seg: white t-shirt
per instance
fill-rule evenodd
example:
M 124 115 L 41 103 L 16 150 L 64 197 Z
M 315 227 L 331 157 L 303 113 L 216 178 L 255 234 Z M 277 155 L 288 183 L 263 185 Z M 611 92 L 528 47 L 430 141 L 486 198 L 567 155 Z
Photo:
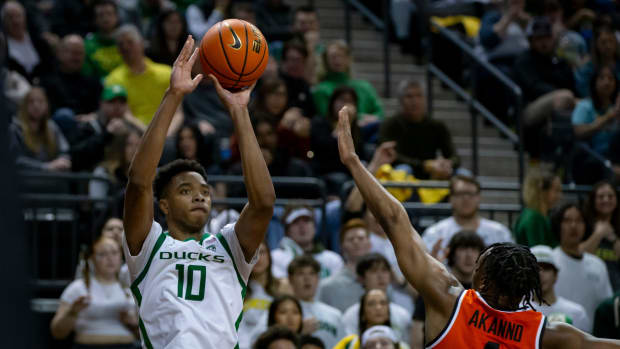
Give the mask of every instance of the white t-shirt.
M 441 245 L 442 248 L 446 248 L 451 238 L 457 233 L 463 230 L 463 229 L 456 221 L 453 216 L 452 216 L 436 223 L 427 228 L 422 236 L 424 242 L 428 251 L 431 251 L 434 245 L 439 239 L 443 239 Z M 505 242 L 515 242 L 509 229 L 500 223 L 481 217 L 476 233 L 482 238 L 486 246 L 488 246 L 494 243 Z
M 398 341 L 409 343 L 409 330 L 413 316 L 404 308 L 394 303 L 389 304 L 390 319 L 391 327 L 397 337 Z M 359 319 L 360 303 L 358 302 L 344 312 L 343 319 L 346 335 L 354 334 L 359 334 Z
M 126 263 L 122 263 L 118 276 L 122 286 L 129 288 L 131 285 L 131 280 L 128 267 Z M 76 268 L 75 279 L 79 279 L 83 277 L 83 272 L 85 264 L 84 260 L 81 258 Z M 94 275 L 95 271 L 93 265 L 89 261 L 90 275 Z
M 90 296 L 90 304 L 79 313 L 74 328 L 76 334 L 100 335 L 121 336 L 133 336 L 133 334 L 121 321 L 121 313 L 135 310 L 135 304 L 131 296 L 128 288 L 123 288 L 120 283 L 116 282 L 112 284 L 103 284 L 99 282 L 94 277 L 90 277 L 90 286 L 88 290 L 83 279 L 78 279 L 69 284 L 62 293 L 60 300 L 68 304 L 72 304 L 81 296 Z
M 251 298 L 247 298 L 244 303 L 243 310 L 243 318 L 239 327 L 238 333 L 239 337 L 239 345 L 240 349 L 250 349 L 254 341 L 260 334 L 266 330 L 267 317 L 273 297 L 269 295 L 259 283 L 251 279 L 248 284 L 252 291 Z
M 399 267 L 398 263 L 393 246 L 388 238 L 383 238 L 373 233 L 371 233 L 369 237 L 371 245 L 370 252 L 377 253 L 382 255 L 387 259 L 391 266 L 396 278 L 400 280 L 404 277 Z
M 563 297 L 579 304 L 585 309 L 589 322 L 588 328 L 592 329 L 592 324 L 596 307 L 604 300 L 612 296 L 612 291 L 605 263 L 597 257 L 585 252 L 580 260 L 567 255 L 558 245 L 553 251 L 553 258 L 559 270 L 555 288 L 556 295 Z
M 318 301 L 310 302 L 300 301 L 302 308 L 303 316 L 304 320 L 313 317 L 317 319 L 319 323 L 319 329 L 311 334 L 322 340 L 326 348 L 333 348 L 344 336 L 344 328 L 342 320 L 342 312 L 335 308 Z
M 250 263 L 246 262 L 243 252 L 234 229 L 234 224 L 226 225 L 217 235 L 211 235 L 205 231 L 200 240 L 190 239 L 183 241 L 176 240 L 163 231 L 158 222 L 154 222 L 138 256 L 131 256 L 124 236 L 123 241 L 123 248 L 133 283 L 131 288 L 139 308 L 142 345 L 148 348 L 233 348 L 238 344 L 237 330 L 241 320 L 247 281 L 252 269 L 258 258 L 256 252 Z
M 591 333 L 591 323 L 583 306 L 562 297 L 558 296 L 556 302 L 551 305 L 537 305 L 536 310 L 544 314 L 547 318 L 547 322 L 563 322 L 568 323 L 586 332 Z
M 20 41 L 15 40 L 9 36 L 7 36 L 8 51 L 9 57 L 13 58 L 17 62 L 24 67 L 25 71 L 30 74 L 34 69 L 40 62 L 40 58 L 38 53 L 31 40 L 30 36 L 26 33 L 24 40 Z
M 287 268 L 290 262 L 296 257 L 304 254 L 304 250 L 294 241 L 286 236 L 281 239 L 280 247 L 271 251 L 272 263 L 272 273 L 275 278 L 284 278 L 288 276 Z M 329 250 L 323 250 L 320 252 L 312 254 L 313 258 L 321 265 L 320 278 L 322 279 L 334 274 L 342 268 L 344 264 L 342 257 L 338 254 Z

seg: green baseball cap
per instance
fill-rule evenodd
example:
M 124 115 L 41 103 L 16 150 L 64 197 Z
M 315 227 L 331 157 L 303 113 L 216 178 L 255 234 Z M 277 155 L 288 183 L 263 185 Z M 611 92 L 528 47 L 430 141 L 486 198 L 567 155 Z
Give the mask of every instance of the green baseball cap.
M 123 86 L 119 85 L 108 85 L 110 86 L 105 86 L 101 96 L 102 101 L 108 101 L 117 98 L 122 98 L 126 100 L 127 100 L 127 92 L 126 90 Z

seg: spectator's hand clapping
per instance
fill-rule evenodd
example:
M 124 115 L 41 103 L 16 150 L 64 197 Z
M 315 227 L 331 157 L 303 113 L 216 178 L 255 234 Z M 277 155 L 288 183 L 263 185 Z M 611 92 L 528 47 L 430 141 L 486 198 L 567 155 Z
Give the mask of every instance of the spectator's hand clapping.
M 137 328 L 138 326 L 138 318 L 134 310 L 125 310 L 120 312 L 120 319 L 123 324 L 131 329 Z
M 311 318 L 304 319 L 302 323 L 302 334 L 311 334 L 318 330 L 319 328 L 319 322 L 315 317 L 311 317 Z
M 215 133 L 215 129 L 213 125 L 209 122 L 205 120 L 202 120 L 198 122 L 198 127 L 200 131 L 203 135 L 206 135 Z
M 45 169 L 52 171 L 67 171 L 71 169 L 71 161 L 67 158 L 63 157 L 59 157 L 59 158 L 53 160 L 45 164 Z
M 453 172 L 453 165 L 451 160 L 441 157 L 437 157 L 439 158 L 424 161 L 424 168 L 427 173 L 429 173 L 432 179 L 446 179 L 450 178 Z
M 77 298 L 71 305 L 69 310 L 69 314 L 73 316 L 77 316 L 82 310 L 89 306 L 90 302 L 90 298 L 88 295 L 84 295 Z
M 369 170 L 371 167 L 374 171 L 383 165 L 393 163 L 396 159 L 397 155 L 396 148 L 396 141 L 389 141 L 381 144 L 377 147 L 369 164 Z
M 126 132 L 127 130 L 124 123 L 123 119 L 119 118 L 115 118 L 111 120 L 110 120 L 107 126 L 106 127 L 107 132 L 109 133 L 117 136 L 122 134 Z

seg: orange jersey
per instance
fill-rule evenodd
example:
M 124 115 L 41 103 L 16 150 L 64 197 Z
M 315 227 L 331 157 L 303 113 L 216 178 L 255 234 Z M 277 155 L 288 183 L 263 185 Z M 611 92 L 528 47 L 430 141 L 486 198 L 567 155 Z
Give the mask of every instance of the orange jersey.
M 458 299 L 453 312 L 447 325 L 437 337 L 426 347 L 437 349 L 471 348 L 476 349 L 512 349 L 539 348 L 545 322 L 544 314 L 531 310 L 509 311 L 497 310 L 488 305 L 482 297 L 474 290 L 462 291 Z

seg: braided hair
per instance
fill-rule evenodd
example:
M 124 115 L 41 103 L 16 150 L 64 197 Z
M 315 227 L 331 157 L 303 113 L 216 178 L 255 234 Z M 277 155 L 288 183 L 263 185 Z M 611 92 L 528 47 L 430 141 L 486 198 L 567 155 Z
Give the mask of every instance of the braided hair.
M 528 247 L 512 243 L 496 243 L 489 246 L 480 253 L 481 257 L 486 251 L 490 251 L 484 259 L 480 267 L 483 271 L 482 278 L 483 283 L 480 292 L 483 294 L 498 294 L 509 298 L 509 309 L 501 309 L 504 310 L 513 310 L 530 308 L 535 309 L 530 302 L 534 299 L 543 300 L 539 272 L 539 268 L 536 257 L 531 253 Z M 526 306 L 518 306 L 522 301 Z

